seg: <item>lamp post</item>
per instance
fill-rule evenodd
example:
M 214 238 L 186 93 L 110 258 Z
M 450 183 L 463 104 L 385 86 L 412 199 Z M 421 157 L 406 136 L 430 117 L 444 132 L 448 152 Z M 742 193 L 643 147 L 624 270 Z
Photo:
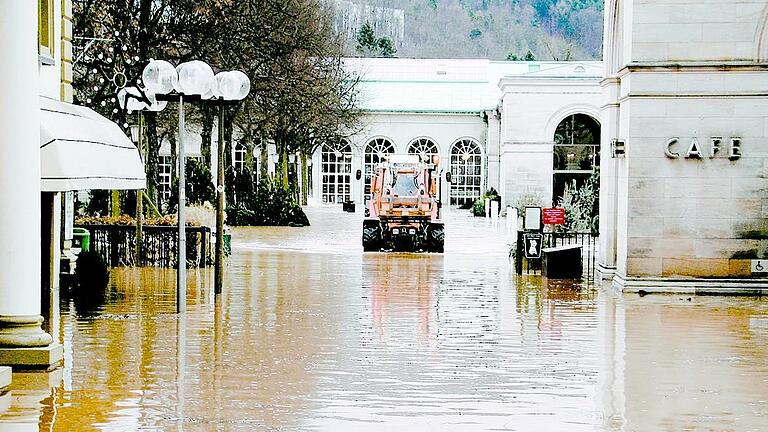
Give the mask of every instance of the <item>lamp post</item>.
M 119 106 L 128 113 L 135 111 L 138 113 L 138 125 L 131 126 L 130 130 L 132 140 L 136 145 L 143 163 L 146 171 L 146 162 L 143 141 L 143 110 L 158 112 L 163 110 L 167 106 L 167 102 L 163 101 L 158 101 L 153 93 L 141 90 L 135 87 L 121 88 L 117 95 Z M 135 245 L 135 256 L 140 265 L 142 258 L 143 234 L 143 191 L 137 191 L 136 200 L 136 222 Z
M 185 192 L 185 149 L 184 145 L 185 125 L 184 102 L 196 101 L 216 103 L 220 106 L 219 123 L 219 141 L 217 187 L 217 234 L 215 285 L 215 292 L 220 294 L 223 274 L 223 207 L 224 203 L 223 150 L 223 105 L 229 101 L 238 101 L 244 99 L 250 91 L 250 82 L 247 76 L 239 71 L 218 72 L 215 76 L 210 66 L 201 61 L 192 61 L 181 64 L 175 68 L 169 62 L 162 60 L 151 60 L 142 73 L 143 84 L 161 101 L 177 101 L 179 105 L 179 122 L 178 147 L 179 171 L 178 194 L 179 198 L 178 209 L 178 260 L 177 283 L 177 312 L 184 312 L 186 308 L 186 222 L 185 207 L 186 203 Z

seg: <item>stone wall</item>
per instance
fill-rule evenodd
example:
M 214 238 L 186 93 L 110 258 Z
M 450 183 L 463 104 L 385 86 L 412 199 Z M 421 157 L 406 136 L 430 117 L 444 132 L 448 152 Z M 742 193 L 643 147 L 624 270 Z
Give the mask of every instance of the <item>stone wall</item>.
M 665 60 L 674 61 L 750 61 L 755 59 L 755 35 L 761 25 L 766 4 L 765 0 L 666 0 L 661 2 L 653 0 L 636 0 L 628 10 L 633 24 L 631 28 L 631 60 L 636 62 Z
M 623 64 L 606 64 L 604 117 L 608 120 L 603 145 L 616 138 L 626 142 L 626 156 L 603 161 L 609 175 L 614 174 L 601 194 L 601 219 L 615 212 L 615 222 L 602 225 L 616 237 L 600 246 L 609 254 L 615 246 L 618 281 L 623 287 L 676 289 L 676 282 L 688 279 L 762 279 L 767 273 L 752 273 L 752 259 L 768 258 L 768 75 L 768 64 L 759 62 L 765 22 L 768 18 L 768 1 L 701 2 L 622 0 L 607 5 L 606 28 L 619 38 L 607 37 L 606 58 L 611 59 L 620 51 Z M 714 282 L 704 289 L 720 289 L 725 285 Z M 612 257 L 600 258 L 609 265 Z
M 751 92 L 758 93 L 768 80 L 764 72 L 739 70 L 728 71 L 702 69 L 694 72 L 636 70 L 622 84 L 622 95 L 628 99 L 622 105 L 622 111 L 630 114 L 620 128 L 621 135 L 627 138 L 627 244 L 627 273 L 634 276 L 684 276 L 739 277 L 750 276 L 750 258 L 768 258 L 768 117 L 768 98 L 746 95 Z M 741 158 L 728 157 L 732 139 L 741 144 Z M 677 139 L 668 152 L 679 154 L 675 159 L 665 155 L 666 143 L 672 139 Z M 713 139 L 719 143 L 720 150 L 713 154 Z M 701 156 L 691 146 L 693 141 L 697 141 Z M 662 93 L 673 92 L 674 96 Z

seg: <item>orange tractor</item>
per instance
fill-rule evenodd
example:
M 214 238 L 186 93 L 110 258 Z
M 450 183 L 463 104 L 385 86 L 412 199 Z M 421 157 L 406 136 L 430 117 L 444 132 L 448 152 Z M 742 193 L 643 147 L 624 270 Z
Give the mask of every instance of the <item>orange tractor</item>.
M 394 250 L 401 251 L 421 251 L 442 253 L 444 249 L 444 225 L 440 218 L 439 185 L 439 158 L 435 157 L 428 163 L 421 160 L 419 156 L 411 155 L 391 155 L 376 167 L 370 186 L 371 198 L 366 209 L 366 218 L 363 223 L 362 243 L 364 251 Z

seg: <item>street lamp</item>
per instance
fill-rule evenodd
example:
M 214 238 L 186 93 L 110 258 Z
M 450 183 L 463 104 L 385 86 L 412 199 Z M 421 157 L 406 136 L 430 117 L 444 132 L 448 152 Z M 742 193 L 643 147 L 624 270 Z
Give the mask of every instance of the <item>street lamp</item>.
M 146 166 L 144 150 L 144 146 L 142 142 L 143 134 L 143 111 L 162 111 L 167 105 L 167 101 L 158 101 L 154 93 L 134 87 L 124 87 L 119 90 L 117 94 L 117 98 L 120 108 L 129 114 L 134 111 L 138 111 L 138 125 L 131 126 L 130 131 L 132 140 L 136 145 L 138 150 L 146 171 Z M 135 256 L 138 263 L 142 263 L 143 229 L 143 201 L 144 191 L 138 191 L 136 198 L 136 221 L 135 244 Z
M 217 241 L 215 275 L 215 292 L 220 294 L 223 272 L 224 167 L 223 149 L 224 137 L 224 101 L 238 101 L 244 99 L 250 91 L 250 81 L 246 75 L 239 71 L 226 71 L 215 74 L 210 66 L 204 62 L 196 60 L 183 63 L 174 68 L 172 64 L 163 60 L 151 60 L 142 72 L 142 80 L 147 89 L 160 101 L 179 101 L 179 111 L 178 157 L 179 161 L 178 204 L 178 261 L 177 284 L 177 312 L 184 312 L 186 308 L 186 226 L 185 207 L 186 203 L 185 190 L 185 150 L 184 146 L 185 120 L 184 101 L 209 101 L 220 106 L 219 121 L 219 149 L 218 153 L 216 235 Z

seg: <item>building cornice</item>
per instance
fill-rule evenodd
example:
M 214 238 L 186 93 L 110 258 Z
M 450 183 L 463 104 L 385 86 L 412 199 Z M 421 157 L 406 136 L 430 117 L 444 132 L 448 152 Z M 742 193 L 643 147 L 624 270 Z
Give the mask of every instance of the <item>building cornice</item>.
M 768 63 L 760 63 L 748 61 L 733 61 L 729 62 L 633 62 L 623 67 L 616 75 L 619 79 L 632 72 L 656 73 L 679 72 L 768 72 Z
M 455 115 L 478 116 L 482 116 L 485 111 L 493 110 L 493 108 L 486 108 L 488 109 L 466 110 L 452 110 L 430 109 L 362 109 L 363 113 L 368 114 L 411 114 L 434 115 Z

